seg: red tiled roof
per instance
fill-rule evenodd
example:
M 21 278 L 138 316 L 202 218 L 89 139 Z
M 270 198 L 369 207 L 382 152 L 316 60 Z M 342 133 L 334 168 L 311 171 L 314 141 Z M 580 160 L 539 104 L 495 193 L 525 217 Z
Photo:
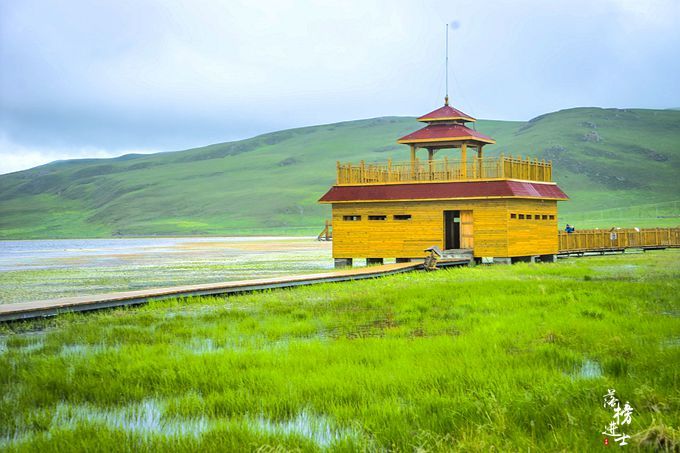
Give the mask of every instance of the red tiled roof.
M 452 182 L 444 183 L 423 183 L 353 186 L 334 186 L 318 201 L 322 203 L 345 202 L 407 200 L 430 199 L 449 199 L 493 197 L 543 198 L 548 199 L 565 200 L 569 197 L 555 184 L 538 183 L 504 180 L 498 181 Z
M 474 118 L 448 105 L 446 105 L 418 118 L 418 121 L 425 122 L 445 121 L 462 120 L 468 122 L 472 122 L 476 121 Z
M 486 143 L 495 143 L 495 140 L 487 136 L 469 128 L 461 124 L 431 124 L 419 130 L 398 139 L 397 143 L 422 143 L 448 141 L 467 140 L 478 141 Z

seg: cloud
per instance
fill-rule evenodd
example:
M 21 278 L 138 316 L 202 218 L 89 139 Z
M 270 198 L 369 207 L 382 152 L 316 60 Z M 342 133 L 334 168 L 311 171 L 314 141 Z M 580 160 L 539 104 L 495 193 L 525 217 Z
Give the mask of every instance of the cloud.
M 473 0 L 298 2 L 116 0 L 23 0 L 19 2 L 0 2 L 0 133 L 31 156 L 34 149 L 45 155 L 72 156 L 67 151 L 147 149 L 174 150 L 246 137 L 278 129 L 385 115 L 420 115 L 442 103 L 444 91 L 444 23 L 461 24 L 450 36 L 450 92 L 453 105 L 480 118 L 528 119 L 541 113 L 574 106 L 669 107 L 680 105 L 680 94 L 675 78 L 680 69 L 680 28 L 680 2 L 669 0 L 538 1 L 530 0 L 483 2 Z
M 6 136 L 0 135 L 0 174 L 10 173 L 46 164 L 58 160 L 92 158 L 109 158 L 131 153 L 146 154 L 153 152 L 157 152 L 157 150 L 140 149 L 130 150 L 118 150 L 112 151 L 90 147 L 76 148 L 53 148 L 27 147 L 8 140 Z

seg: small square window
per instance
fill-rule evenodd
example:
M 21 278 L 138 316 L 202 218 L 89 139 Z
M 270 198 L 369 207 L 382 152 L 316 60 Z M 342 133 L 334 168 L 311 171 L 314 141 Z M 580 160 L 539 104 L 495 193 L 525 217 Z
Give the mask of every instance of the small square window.
M 368 220 L 375 221 L 382 221 L 386 220 L 387 217 L 384 215 L 369 215 L 368 218 Z
M 517 214 L 513 213 L 511 215 L 510 213 L 510 217 L 511 219 L 515 219 L 517 218 Z
M 530 214 L 526 214 L 526 219 L 530 220 L 532 219 L 532 215 Z
M 524 214 L 519 214 L 519 219 L 524 219 L 525 218 Z
M 411 220 L 411 215 L 394 215 L 393 218 L 397 221 L 404 221 Z
M 548 220 L 548 215 L 542 215 L 542 220 Z
M 555 216 L 553 215 L 549 215 L 549 219 L 551 220 L 555 220 Z
M 359 215 L 346 215 L 348 216 L 343 216 L 343 220 L 346 221 L 359 221 L 361 220 L 361 216 Z

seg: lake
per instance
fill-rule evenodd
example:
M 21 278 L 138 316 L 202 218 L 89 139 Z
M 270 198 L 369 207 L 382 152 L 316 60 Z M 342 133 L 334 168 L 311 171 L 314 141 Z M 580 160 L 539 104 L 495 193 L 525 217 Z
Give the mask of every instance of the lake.
M 312 237 L 210 237 L 206 238 L 136 238 L 0 241 L 0 304 L 13 303 L 41 299 L 158 287 L 218 282 L 332 270 L 331 243 L 317 241 Z

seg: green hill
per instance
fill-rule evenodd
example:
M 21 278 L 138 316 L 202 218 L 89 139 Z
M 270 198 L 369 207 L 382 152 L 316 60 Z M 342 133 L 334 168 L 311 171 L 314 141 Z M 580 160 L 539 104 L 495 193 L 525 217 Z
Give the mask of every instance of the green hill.
M 385 117 L 280 131 L 240 141 L 175 152 L 146 155 L 128 155 L 117 158 L 61 161 L 19 172 L 0 176 L 0 238 L 49 238 L 129 235 L 310 234 L 318 231 L 331 210 L 315 202 L 335 180 L 335 161 L 365 161 L 407 160 L 408 147 L 394 143 L 397 138 L 421 126 L 413 118 Z M 560 217 L 581 227 L 629 223 L 644 225 L 680 224 L 680 183 L 677 176 L 680 165 L 680 111 L 664 110 L 577 108 L 543 115 L 526 122 L 478 120 L 475 128 L 497 139 L 498 145 L 486 148 L 489 156 L 500 152 L 527 155 L 553 160 L 556 179 L 572 199 L 560 205 Z

